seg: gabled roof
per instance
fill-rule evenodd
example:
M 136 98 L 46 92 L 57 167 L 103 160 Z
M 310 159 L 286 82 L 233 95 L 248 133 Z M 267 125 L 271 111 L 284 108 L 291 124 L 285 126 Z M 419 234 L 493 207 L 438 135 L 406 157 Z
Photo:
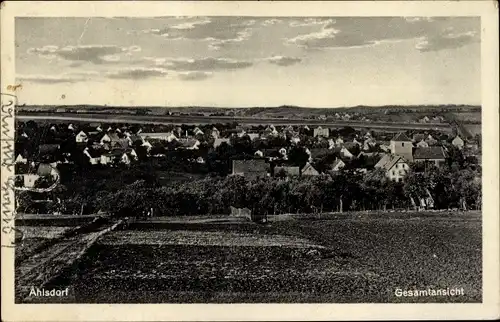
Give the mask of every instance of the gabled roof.
M 232 164 L 233 168 L 233 173 L 267 173 L 269 166 L 263 159 L 253 159 L 249 160 L 233 160 Z
M 435 160 L 436 159 L 444 160 L 446 157 L 445 153 L 442 147 L 438 146 L 432 146 L 428 147 L 417 147 L 415 150 L 413 158 L 416 159 L 424 160 L 429 159 Z
M 405 162 L 404 158 L 400 156 L 388 154 L 385 154 L 379 161 L 375 166 L 375 168 L 380 168 L 384 169 L 388 171 L 389 170 L 397 163 L 401 161 Z
M 396 134 L 391 141 L 406 142 L 411 142 L 411 141 L 408 137 L 404 132 L 400 132 Z
M 183 147 L 192 147 L 196 145 L 199 141 L 195 139 L 179 139 L 179 141 L 178 141 L 181 145 Z
M 304 167 L 302 169 L 302 174 L 311 175 L 319 175 L 319 173 L 310 163 L 306 163 Z
M 333 162 L 332 167 L 332 168 L 336 168 L 339 165 L 345 165 L 345 164 L 341 159 L 337 159 Z

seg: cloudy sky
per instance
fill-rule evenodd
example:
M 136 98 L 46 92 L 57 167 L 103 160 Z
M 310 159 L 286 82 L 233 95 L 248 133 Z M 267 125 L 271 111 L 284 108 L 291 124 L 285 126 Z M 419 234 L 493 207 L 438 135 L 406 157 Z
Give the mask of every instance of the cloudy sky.
M 472 17 L 437 18 L 407 17 L 304 17 L 163 17 L 155 18 L 16 18 L 16 75 L 23 88 L 18 94 L 21 104 L 100 104 L 132 106 L 139 105 L 173 106 L 186 105 L 221 106 L 275 106 L 286 104 L 315 107 L 399 104 L 480 104 L 481 92 L 480 19 Z

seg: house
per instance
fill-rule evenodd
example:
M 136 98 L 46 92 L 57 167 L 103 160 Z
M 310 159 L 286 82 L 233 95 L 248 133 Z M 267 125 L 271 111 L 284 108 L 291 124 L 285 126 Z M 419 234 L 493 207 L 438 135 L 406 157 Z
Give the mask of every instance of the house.
M 175 140 L 178 140 L 177 136 L 171 131 L 170 132 L 154 133 L 138 133 L 138 134 L 143 140 L 146 139 L 153 139 L 160 140 L 164 141 L 171 142 Z
M 451 143 L 456 147 L 461 150 L 462 148 L 463 150 L 464 145 L 464 141 L 461 137 L 457 135 L 452 141 Z
M 178 142 L 180 143 L 180 147 L 181 149 L 192 150 L 198 149 L 201 142 L 195 139 L 185 138 L 182 139 L 179 139 Z
M 237 137 L 241 138 L 245 136 L 246 136 L 247 133 L 246 132 L 244 129 L 241 129 L 236 132 Z
M 342 158 L 352 159 L 354 156 L 344 145 L 340 150 L 340 154 Z
M 59 176 L 54 164 L 50 164 L 42 163 L 38 166 L 37 173 L 37 175 L 41 177 L 51 177 L 55 180 Z
M 429 145 L 426 141 L 422 140 L 416 144 L 416 147 L 429 147 Z
M 269 164 L 266 163 L 264 159 L 254 159 L 250 160 L 232 160 L 232 175 L 238 175 L 243 176 L 252 180 L 258 178 L 262 178 L 268 176 Z
M 297 166 L 276 166 L 274 169 L 274 176 L 277 177 L 296 177 L 300 176 L 300 168 Z
M 116 141 L 120 139 L 116 133 L 109 132 L 105 134 L 104 134 L 100 140 L 100 142 L 101 144 L 110 143 L 113 141 Z
M 327 128 L 323 128 L 320 126 L 313 130 L 313 136 L 316 137 L 329 137 L 329 129 Z
M 220 136 L 220 131 L 215 127 L 213 127 L 211 132 L 211 136 L 215 139 L 218 139 Z
M 133 160 L 138 160 L 138 156 L 135 150 L 133 149 L 132 148 L 129 152 L 129 153 Z
M 104 135 L 100 140 L 101 145 L 103 145 L 108 144 L 110 148 L 119 148 L 124 149 L 128 148 L 129 142 L 127 138 L 120 138 L 117 134 L 112 132 L 109 132 L 105 134 Z
M 75 139 L 76 143 L 84 143 L 88 141 L 88 136 L 84 131 L 80 131 L 76 136 Z
M 101 162 L 101 156 L 99 152 L 97 150 L 86 147 L 83 152 L 89 159 L 89 162 L 93 165 L 100 164 Z
M 306 163 L 304 167 L 302 168 L 301 175 L 304 176 L 318 176 L 319 174 L 319 173 L 310 163 Z
M 408 161 L 413 161 L 413 146 L 412 142 L 407 136 L 404 132 L 399 132 L 394 136 L 390 142 L 390 144 L 391 154 L 396 155 L 402 156 L 403 157 Z
M 129 155 L 129 154 L 125 152 L 121 155 L 120 162 L 127 165 L 129 165 L 131 163 L 131 159 L 132 159 Z
M 398 182 L 402 182 L 404 178 L 407 174 L 409 170 L 409 166 L 406 160 L 402 156 L 398 155 L 389 154 L 385 154 L 377 163 L 375 166 L 376 169 L 384 169 L 386 176 L 389 180 Z
M 21 154 L 18 154 L 15 160 L 15 163 L 21 163 L 26 164 L 27 162 L 27 158 L 24 157 L 23 154 L 19 153 Z
M 300 142 L 300 138 L 298 136 L 294 136 L 290 138 L 291 143 L 294 144 L 298 144 Z
M 150 151 L 152 147 L 151 143 L 146 140 L 145 139 L 141 146 L 145 147 L 147 152 L 149 152 Z
M 341 159 L 337 159 L 333 162 L 332 167 L 332 171 L 336 172 L 339 171 L 345 167 L 345 164 Z
M 438 142 L 437 140 L 433 139 L 426 139 L 425 142 L 430 146 L 435 146 Z
M 105 165 L 108 164 L 113 164 L 117 162 L 122 156 L 124 152 L 122 151 L 124 150 L 116 149 L 111 151 L 110 151 L 101 155 L 101 158 L 100 163 Z
M 196 135 L 204 135 L 204 133 L 200 128 L 196 127 L 193 129 L 193 133 L 196 137 Z
M 225 143 L 229 145 L 231 144 L 229 138 L 218 138 L 214 140 L 213 147 L 216 148 L 222 144 L 223 143 Z
M 265 129 L 263 134 L 266 136 L 277 136 L 278 134 L 278 132 L 274 126 L 275 125 L 271 125 L 269 126 Z
M 429 117 L 425 116 L 418 121 L 421 123 L 428 123 L 430 121 Z
M 278 151 L 281 156 L 285 159 L 287 158 L 287 152 L 286 148 L 280 148 Z
M 442 165 L 445 161 L 446 157 L 445 153 L 442 147 L 438 146 L 432 146 L 428 147 L 422 147 L 416 148 L 414 154 L 413 159 L 417 162 L 431 162 L 438 166 Z
M 23 177 L 23 183 L 24 187 L 31 188 L 33 188 L 35 184 L 36 180 L 39 180 L 37 179 L 41 177 L 40 176 L 36 174 L 24 174 Z

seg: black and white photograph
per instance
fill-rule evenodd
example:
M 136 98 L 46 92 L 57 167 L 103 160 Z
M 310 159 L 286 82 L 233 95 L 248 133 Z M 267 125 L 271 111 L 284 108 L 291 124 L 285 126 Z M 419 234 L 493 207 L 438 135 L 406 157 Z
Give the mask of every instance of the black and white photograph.
M 146 16 L 14 17 L 15 82 L 1 88 L 15 99 L 12 150 L 12 205 L 15 216 L 14 261 L 14 299 L 16 304 L 133 304 L 352 303 L 483 303 L 483 177 L 496 173 L 483 168 L 483 105 L 481 17 L 449 15 L 359 16 L 329 15 L 305 16 L 211 15 L 154 15 Z

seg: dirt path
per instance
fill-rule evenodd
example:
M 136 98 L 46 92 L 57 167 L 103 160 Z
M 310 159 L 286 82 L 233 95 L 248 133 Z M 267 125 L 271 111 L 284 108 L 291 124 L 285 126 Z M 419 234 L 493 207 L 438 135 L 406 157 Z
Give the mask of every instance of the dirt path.
M 123 222 L 118 220 L 118 222 L 97 226 L 87 231 L 68 237 L 62 238 L 42 249 L 37 253 L 22 261 L 15 269 L 16 289 L 16 300 L 26 300 L 32 287 L 41 288 L 62 272 L 66 268 L 72 265 L 103 235 L 113 230 Z

